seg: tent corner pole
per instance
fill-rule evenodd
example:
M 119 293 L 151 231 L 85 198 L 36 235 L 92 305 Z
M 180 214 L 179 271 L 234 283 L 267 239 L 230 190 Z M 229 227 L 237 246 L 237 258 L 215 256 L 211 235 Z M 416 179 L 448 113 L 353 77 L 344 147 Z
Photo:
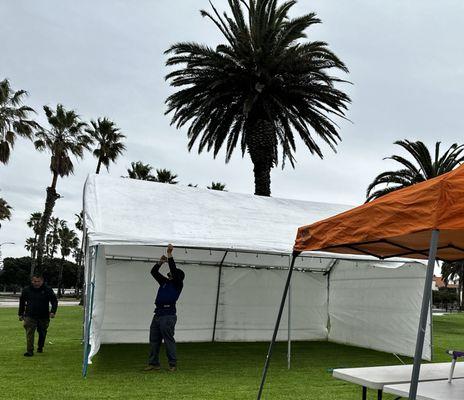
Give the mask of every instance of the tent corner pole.
M 410 389 L 408 400 L 416 400 L 417 390 L 420 371 L 423 348 L 427 324 L 427 320 L 430 313 L 431 289 L 436 256 L 439 236 L 439 230 L 436 229 L 432 231 L 430 243 L 429 254 L 426 276 L 422 301 L 421 311 L 417 336 L 414 360 Z
M 292 343 L 291 334 L 291 304 L 292 290 L 292 286 L 290 282 L 288 290 L 288 319 L 287 334 L 288 338 L 287 349 L 287 365 L 289 371 L 291 368 L 291 347 Z
M 268 350 L 263 370 L 261 382 L 257 396 L 257 400 L 261 400 L 262 393 L 264 386 L 270 361 L 272 355 L 272 351 L 276 340 L 277 334 L 279 327 L 288 290 L 290 283 L 293 270 L 296 258 L 301 252 L 297 251 L 293 251 L 292 258 L 288 274 L 281 301 L 278 314 L 275 325 L 273 334 Z
M 219 302 L 220 292 L 222 273 L 222 269 L 224 261 L 228 253 L 228 250 L 226 250 L 221 260 L 219 265 L 218 276 L 217 291 L 216 296 L 215 309 L 213 327 L 212 338 L 211 342 L 215 342 L 216 331 L 217 325 L 217 321 Z

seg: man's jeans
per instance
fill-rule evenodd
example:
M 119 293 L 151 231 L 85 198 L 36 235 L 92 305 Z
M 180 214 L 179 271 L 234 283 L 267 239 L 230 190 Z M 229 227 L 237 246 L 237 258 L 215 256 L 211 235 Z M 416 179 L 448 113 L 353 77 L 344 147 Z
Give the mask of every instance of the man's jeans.
M 49 323 L 49 318 L 38 318 L 24 317 L 24 327 L 26 331 L 27 347 L 27 352 L 33 353 L 34 349 L 34 340 L 35 332 L 37 329 L 38 335 L 38 348 L 41 349 L 44 347 L 45 340 Z
M 150 343 L 151 349 L 149 357 L 149 365 L 160 366 L 159 356 L 160 348 L 162 341 L 164 341 L 168 360 L 170 366 L 176 366 L 177 359 L 176 356 L 176 345 L 174 337 L 175 327 L 177 319 L 177 315 L 158 316 L 154 315 L 150 328 Z

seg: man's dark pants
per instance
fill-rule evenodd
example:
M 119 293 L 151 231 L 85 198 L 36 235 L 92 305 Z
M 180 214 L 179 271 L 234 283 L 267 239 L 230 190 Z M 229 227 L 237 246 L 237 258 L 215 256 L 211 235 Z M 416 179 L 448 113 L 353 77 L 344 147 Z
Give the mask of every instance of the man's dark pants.
M 27 352 L 33 353 L 34 349 L 34 340 L 35 332 L 37 329 L 38 335 L 38 349 L 42 349 L 44 347 L 47 331 L 49 324 L 49 318 L 40 318 L 24 317 L 24 327 L 26 332 L 27 348 Z
M 174 337 L 175 327 L 177 316 L 175 315 L 158 316 L 154 315 L 150 328 L 150 343 L 151 349 L 149 357 L 149 365 L 160 366 L 159 358 L 159 354 L 162 341 L 164 341 L 166 349 L 166 353 L 170 367 L 176 366 L 177 359 L 176 356 L 176 345 Z

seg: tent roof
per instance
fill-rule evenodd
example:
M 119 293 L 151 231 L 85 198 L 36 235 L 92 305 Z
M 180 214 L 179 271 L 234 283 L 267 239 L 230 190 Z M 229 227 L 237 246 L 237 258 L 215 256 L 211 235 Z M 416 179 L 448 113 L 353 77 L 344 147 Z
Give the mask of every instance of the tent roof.
M 197 188 L 98 175 L 90 175 L 87 180 L 84 189 L 84 201 L 85 221 L 90 245 L 140 245 L 165 246 L 170 242 L 180 247 L 239 250 L 263 253 L 291 253 L 295 229 L 309 219 L 315 221 L 351 208 L 345 205 L 322 203 L 274 198 L 202 189 Z
M 440 230 L 437 254 L 438 259 L 450 261 L 464 259 L 464 165 L 438 177 L 391 193 L 371 202 L 327 219 L 298 228 L 294 251 L 322 251 L 349 254 L 367 254 L 382 258 L 393 257 L 403 257 L 425 259 L 428 255 L 431 231 Z

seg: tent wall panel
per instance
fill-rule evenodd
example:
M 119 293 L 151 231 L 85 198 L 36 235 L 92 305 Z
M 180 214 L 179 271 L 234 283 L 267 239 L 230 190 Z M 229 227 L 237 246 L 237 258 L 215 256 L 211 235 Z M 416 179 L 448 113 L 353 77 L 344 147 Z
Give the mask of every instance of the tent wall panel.
M 223 272 L 216 338 L 221 341 L 268 341 L 272 336 L 275 323 L 275 318 L 280 302 L 280 295 L 288 271 L 224 268 Z M 293 340 L 325 340 L 327 336 L 327 299 L 326 278 L 320 273 L 299 272 L 295 271 L 292 286 L 292 331 L 291 335 Z M 287 304 L 285 308 L 280 329 L 277 340 L 287 340 Z
M 106 305 L 102 339 L 104 343 L 147 343 L 150 323 L 153 316 L 155 298 L 159 286 L 150 274 L 152 265 L 142 262 L 107 260 L 107 266 L 108 276 L 106 292 Z M 214 317 L 214 310 L 216 294 L 218 268 L 203 266 L 183 266 L 178 264 L 186 273 L 184 284 L 184 289 L 177 305 L 178 322 L 176 326 L 176 341 L 206 341 L 211 340 Z M 160 272 L 165 274 L 169 271 L 165 264 Z
M 107 304 L 105 300 L 106 296 L 106 289 L 107 271 L 105 267 L 105 250 L 104 246 L 97 246 L 91 252 L 92 256 L 90 262 L 91 271 L 90 271 L 91 283 L 93 287 L 91 298 L 89 300 L 92 305 L 92 310 L 90 328 L 90 352 L 89 359 L 98 352 L 101 343 L 102 327 Z
M 386 268 L 370 263 L 345 262 L 336 266 L 330 275 L 329 312 L 330 327 L 329 336 L 330 341 L 410 356 L 414 356 L 414 351 L 425 277 L 425 269 L 423 265 L 417 263 L 407 264 L 398 268 Z M 426 360 L 431 358 L 431 350 L 430 346 L 431 336 L 429 327 L 426 337 L 423 356 Z

